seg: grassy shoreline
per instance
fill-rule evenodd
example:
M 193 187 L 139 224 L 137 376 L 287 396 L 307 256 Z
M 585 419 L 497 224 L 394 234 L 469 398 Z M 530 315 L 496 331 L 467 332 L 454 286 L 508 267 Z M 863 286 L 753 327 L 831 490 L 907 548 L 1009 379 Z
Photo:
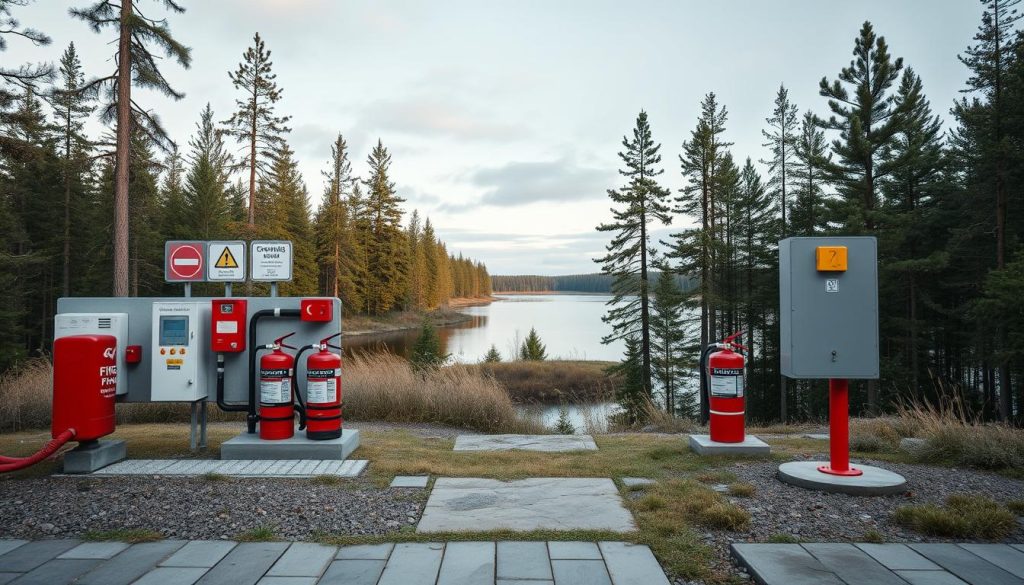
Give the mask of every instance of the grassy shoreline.
M 419 329 L 424 320 L 429 318 L 435 326 L 448 326 L 468 321 L 473 317 L 457 310 L 466 307 L 487 305 L 497 299 L 493 297 L 478 297 L 476 298 L 458 298 L 450 299 L 447 306 L 431 311 L 400 311 L 377 317 L 361 315 L 345 317 L 342 322 L 343 328 L 342 336 L 348 338 Z

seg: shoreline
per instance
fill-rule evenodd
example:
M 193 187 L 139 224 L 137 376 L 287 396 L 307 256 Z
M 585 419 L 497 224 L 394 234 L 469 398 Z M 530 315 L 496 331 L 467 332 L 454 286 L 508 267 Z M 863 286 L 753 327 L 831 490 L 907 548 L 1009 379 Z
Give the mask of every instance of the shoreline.
M 492 296 L 507 296 L 530 295 L 562 295 L 585 296 L 609 296 L 613 293 L 607 292 L 591 292 L 569 291 L 509 291 L 505 292 L 492 292 Z
M 450 299 L 447 306 L 430 312 L 421 312 L 405 311 L 391 314 L 381 317 L 370 317 L 362 315 L 348 318 L 343 321 L 343 329 L 342 338 L 349 338 L 379 335 L 419 329 L 422 325 L 423 319 L 429 317 L 435 326 L 442 327 L 459 324 L 470 320 L 474 317 L 458 310 L 459 309 L 476 306 L 484 306 L 499 299 L 492 297 L 456 298 Z M 345 321 L 357 323 L 352 330 L 346 330 L 344 326 Z

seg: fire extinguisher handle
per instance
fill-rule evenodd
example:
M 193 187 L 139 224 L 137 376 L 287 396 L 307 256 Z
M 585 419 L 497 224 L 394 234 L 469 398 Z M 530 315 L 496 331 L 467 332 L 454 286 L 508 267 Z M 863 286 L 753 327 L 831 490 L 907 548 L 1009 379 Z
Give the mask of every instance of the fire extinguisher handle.
M 296 347 L 285 344 L 284 340 L 296 334 L 293 330 L 293 332 L 287 334 L 275 340 L 274 344 L 281 347 L 291 349 L 297 349 Z
M 332 347 L 336 347 L 331 344 L 327 342 L 342 335 L 340 331 L 330 336 L 322 339 L 321 338 L 320 345 L 326 345 Z
M 336 349 L 340 351 L 342 350 L 342 347 L 340 345 L 336 345 L 328 343 L 327 342 L 326 346 L 332 348 L 332 349 Z

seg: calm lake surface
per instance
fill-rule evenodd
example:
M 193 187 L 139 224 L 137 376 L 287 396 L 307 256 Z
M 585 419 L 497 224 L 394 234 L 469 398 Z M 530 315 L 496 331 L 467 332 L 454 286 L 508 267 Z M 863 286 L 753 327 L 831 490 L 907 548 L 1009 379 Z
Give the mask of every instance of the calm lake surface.
M 624 343 L 620 341 L 607 345 L 601 344 L 601 338 L 612 329 L 601 320 L 611 295 L 550 294 L 546 295 L 496 295 L 496 300 L 489 305 L 465 308 L 460 311 L 473 317 L 468 321 L 439 329 L 443 350 L 451 355 L 453 361 L 464 363 L 480 362 L 493 343 L 505 361 L 512 359 L 531 327 L 535 327 L 546 348 L 549 359 L 620 361 L 624 351 Z M 419 333 L 418 329 L 385 334 L 343 339 L 346 353 L 387 350 L 407 357 Z

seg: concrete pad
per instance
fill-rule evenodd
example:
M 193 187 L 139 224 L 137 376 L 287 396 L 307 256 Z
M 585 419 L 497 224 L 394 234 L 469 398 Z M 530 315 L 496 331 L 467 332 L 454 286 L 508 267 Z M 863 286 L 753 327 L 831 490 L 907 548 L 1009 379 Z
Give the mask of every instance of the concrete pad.
M 318 585 L 377 585 L 386 563 L 384 560 L 354 559 L 347 559 L 334 561 L 320 580 Z
M 81 541 L 75 540 L 42 540 L 30 542 L 14 549 L 0 557 L 0 572 L 26 573 L 78 545 Z
M 551 559 L 565 560 L 598 560 L 602 559 L 601 551 L 595 543 L 591 542 L 569 541 L 552 541 L 548 543 L 549 554 Z
M 848 585 L 905 585 L 904 581 L 864 552 L 851 544 L 841 543 L 819 543 L 815 544 L 806 544 L 802 546 L 823 564 L 829 570 L 834 573 Z
M 25 544 L 30 541 L 25 540 L 15 539 L 0 539 L 0 556 L 1 556 Z
M 389 559 L 377 585 L 435 585 L 444 552 L 444 543 L 402 543 L 396 545 Z
M 829 441 L 831 436 L 827 433 L 808 433 L 801 436 L 806 439 Z
M 153 569 L 160 562 L 185 545 L 185 541 L 175 540 L 167 540 L 132 545 L 127 549 L 81 577 L 75 584 L 88 585 L 128 585 Z
M 543 542 L 512 542 L 505 541 L 497 543 L 496 556 L 497 562 L 496 579 L 537 579 L 548 580 L 553 579 L 547 545 Z
M 102 563 L 102 559 L 53 559 L 22 575 L 14 582 L 20 585 L 47 585 L 68 584 L 74 582 L 76 578 Z
M 493 585 L 495 570 L 495 542 L 451 542 L 446 545 L 443 560 L 436 585 Z
M 284 576 L 268 576 L 261 579 L 257 583 L 257 585 L 317 585 L 318 577 Z
M 193 585 L 197 581 L 207 572 L 207 568 L 185 567 L 157 567 L 144 575 L 138 580 L 131 585 Z
M 710 456 L 723 455 L 765 456 L 770 454 L 770 446 L 755 436 L 746 434 L 744 441 L 737 443 L 725 443 L 712 441 L 709 435 L 689 435 L 689 445 L 692 450 L 699 455 L 706 455 Z
M 273 565 L 266 575 L 272 577 L 319 577 L 334 558 L 337 551 L 337 547 L 311 543 L 298 542 L 291 545 L 281 558 Z
M 819 472 L 817 468 L 827 462 L 801 461 L 794 461 L 781 464 L 778 471 L 778 477 L 783 482 L 803 488 L 834 493 L 842 493 L 851 495 L 868 496 L 899 494 L 906 490 L 907 484 L 903 476 L 874 466 L 851 464 L 864 473 L 859 476 L 839 476 Z
M 5 585 L 13 580 L 22 576 L 22 573 L 10 573 L 0 572 L 0 585 Z
M 612 480 L 604 478 L 536 478 L 507 482 L 489 479 L 465 478 L 438 478 L 435 483 L 417 528 L 417 532 L 464 531 L 479 531 L 505 529 L 523 531 L 547 529 L 558 530 L 588 529 L 630 532 L 636 529 L 632 516 L 626 509 Z
M 59 559 L 109 559 L 118 554 L 130 546 L 127 543 L 111 541 L 113 542 L 89 542 L 83 543 L 56 557 Z
M 627 477 L 623 477 L 621 480 L 624 486 L 628 488 L 637 487 L 656 484 L 655 480 L 647 478 Z
M 102 468 L 125 459 L 127 454 L 125 440 L 114 440 L 102 439 L 95 442 L 80 445 L 74 449 L 65 453 L 63 457 L 63 473 L 74 474 L 91 473 Z
M 239 544 L 222 560 L 202 577 L 198 583 L 202 585 L 254 585 L 287 549 L 289 543 L 277 542 L 253 542 Z
M 975 544 L 968 543 L 964 544 L 960 544 L 961 547 L 1012 574 L 1023 579 L 1024 579 L 1024 553 L 1009 546 L 1004 544 Z
M 164 567 L 176 567 L 211 568 L 223 559 L 238 543 L 230 541 L 197 540 L 199 541 L 191 541 L 158 565 Z
M 882 544 L 860 543 L 855 545 L 890 570 L 920 570 L 924 571 L 941 570 L 939 566 L 919 554 L 904 544 Z
M 342 436 L 337 439 L 316 441 L 306 438 L 305 432 L 296 431 L 295 435 L 288 439 L 269 441 L 259 439 L 258 433 L 251 434 L 244 432 L 222 444 L 220 454 L 222 460 L 245 460 L 277 460 L 298 459 L 313 460 L 344 460 L 359 446 L 359 431 L 355 429 L 343 429 Z
M 964 581 L 953 575 L 943 570 L 899 570 L 894 572 L 901 578 L 911 585 L 969 585 Z
M 553 560 L 551 563 L 556 585 L 613 585 L 607 569 L 602 561 L 592 560 Z
M 583 450 L 597 450 L 596 444 L 591 435 L 526 435 L 505 434 L 501 435 L 460 435 L 456 437 L 454 451 L 492 451 L 521 450 L 551 452 L 557 452 Z
M 337 560 L 386 560 L 389 558 L 394 546 L 393 542 L 375 545 L 360 545 L 344 546 L 340 548 L 336 556 Z
M 389 487 L 396 488 L 426 488 L 429 480 L 429 476 L 395 476 Z
M 973 585 L 1020 585 L 1022 580 L 999 567 L 955 544 L 945 543 L 929 543 L 927 544 L 910 544 L 913 549 L 963 580 Z
M 836 575 L 827 569 L 807 551 L 798 544 L 759 544 L 737 543 L 730 546 L 733 555 L 739 564 L 746 568 L 758 583 L 774 585 L 845 585 Z
M 319 475 L 328 475 L 340 477 L 357 477 L 366 467 L 367 461 L 354 460 L 192 460 L 126 460 L 109 466 L 93 473 L 99 476 L 147 475 L 192 476 L 207 474 L 215 474 L 236 477 L 313 477 Z
M 616 585 L 670 585 L 663 570 L 648 546 L 621 542 L 600 542 L 599 546 L 612 581 Z

